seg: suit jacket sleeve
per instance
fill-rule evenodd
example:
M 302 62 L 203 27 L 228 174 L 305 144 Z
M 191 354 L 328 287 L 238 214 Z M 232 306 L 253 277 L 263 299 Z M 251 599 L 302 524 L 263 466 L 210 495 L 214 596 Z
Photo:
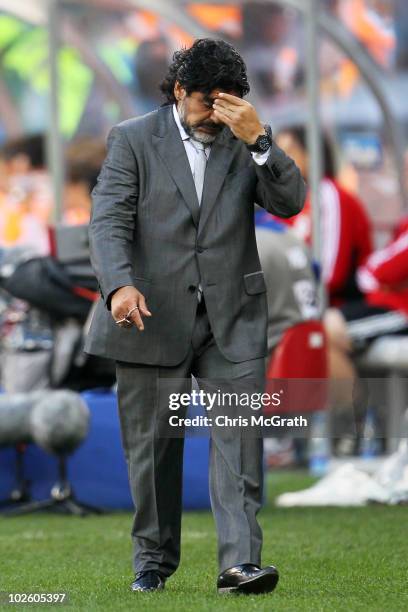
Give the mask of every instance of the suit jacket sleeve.
M 107 142 L 108 152 L 96 185 L 92 193 L 92 210 L 89 231 L 91 262 L 98 281 L 101 294 L 108 309 L 110 309 L 110 297 L 113 291 L 123 286 L 134 285 L 131 260 L 131 249 L 133 240 L 138 196 L 138 173 L 136 160 L 123 128 L 116 126 L 110 132 Z
M 261 165 L 255 164 L 258 180 L 256 196 L 258 204 L 264 208 L 269 212 L 283 218 L 288 218 L 297 214 L 301 211 L 304 205 L 306 197 L 306 186 L 299 170 L 293 160 L 290 158 L 273 142 L 270 154 L 265 164 Z

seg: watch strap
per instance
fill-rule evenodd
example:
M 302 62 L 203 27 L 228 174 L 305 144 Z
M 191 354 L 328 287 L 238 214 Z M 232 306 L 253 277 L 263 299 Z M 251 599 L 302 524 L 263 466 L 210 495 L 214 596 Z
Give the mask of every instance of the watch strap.
M 250 145 L 246 145 L 248 150 L 253 153 L 265 153 L 272 144 L 272 130 L 269 124 L 265 124 L 264 127 L 266 134 L 259 136 L 254 144 Z M 264 142 L 267 143 L 263 146 L 262 146 Z

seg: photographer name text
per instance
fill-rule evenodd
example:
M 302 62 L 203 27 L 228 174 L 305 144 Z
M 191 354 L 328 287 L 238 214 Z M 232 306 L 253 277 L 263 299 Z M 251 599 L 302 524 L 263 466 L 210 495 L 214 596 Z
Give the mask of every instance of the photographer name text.
M 229 417 L 225 415 L 219 415 L 215 417 L 203 416 L 200 415 L 190 418 L 172 414 L 169 418 L 169 425 L 173 427 L 241 427 L 273 427 L 278 428 L 287 427 L 308 428 L 308 421 L 304 416 L 284 417 L 277 415 L 267 416 L 259 414 L 255 414 L 248 417 L 239 416 L 237 417 Z

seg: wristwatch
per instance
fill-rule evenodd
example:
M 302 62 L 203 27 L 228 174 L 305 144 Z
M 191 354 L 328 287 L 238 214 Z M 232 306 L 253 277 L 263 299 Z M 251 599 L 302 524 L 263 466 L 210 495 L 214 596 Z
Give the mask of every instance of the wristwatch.
M 266 153 L 272 145 L 272 130 L 269 125 L 265 124 L 264 127 L 267 134 L 260 135 L 257 139 L 255 143 L 251 145 L 246 145 L 248 150 L 253 153 Z

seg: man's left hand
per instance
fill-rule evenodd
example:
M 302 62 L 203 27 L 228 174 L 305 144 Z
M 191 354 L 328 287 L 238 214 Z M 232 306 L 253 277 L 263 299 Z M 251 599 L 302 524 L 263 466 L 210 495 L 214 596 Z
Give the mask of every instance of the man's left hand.
M 215 117 L 229 127 L 234 135 L 248 145 L 253 145 L 259 136 L 266 133 L 263 125 L 260 121 L 257 113 L 254 107 L 248 102 L 238 97 L 225 93 L 219 93 L 213 104 L 214 112 Z

